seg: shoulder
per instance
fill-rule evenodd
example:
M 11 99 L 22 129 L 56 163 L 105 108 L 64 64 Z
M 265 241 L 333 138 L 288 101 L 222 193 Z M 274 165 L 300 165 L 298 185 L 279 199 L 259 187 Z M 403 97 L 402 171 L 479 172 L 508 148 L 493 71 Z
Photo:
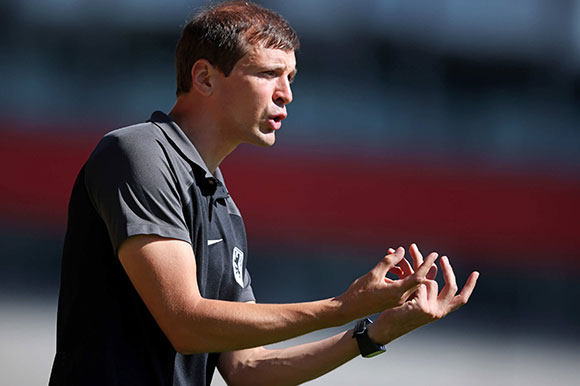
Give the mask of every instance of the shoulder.
M 156 125 L 150 122 L 146 122 L 117 129 L 106 134 L 99 142 L 87 162 L 87 169 L 98 168 L 98 169 L 105 168 L 111 173 L 118 168 L 128 167 L 132 169 L 137 168 L 148 168 L 154 165 L 162 166 L 167 162 L 168 148 L 171 147 L 163 131 Z
M 91 185 L 106 183 L 107 184 L 118 185 L 122 183 L 145 183 L 149 182 L 153 185 L 160 183 L 172 170 L 172 161 L 168 155 L 170 146 L 162 130 L 155 123 L 146 122 L 117 129 L 106 134 L 99 142 L 87 161 L 85 167 L 85 180 Z
M 159 148 L 159 144 L 167 141 L 161 129 L 155 124 L 150 122 L 146 122 L 117 129 L 110 132 L 105 135 L 98 144 L 92 156 L 98 155 L 104 152 L 126 152 L 130 155 L 140 150 L 143 151 L 152 150 Z

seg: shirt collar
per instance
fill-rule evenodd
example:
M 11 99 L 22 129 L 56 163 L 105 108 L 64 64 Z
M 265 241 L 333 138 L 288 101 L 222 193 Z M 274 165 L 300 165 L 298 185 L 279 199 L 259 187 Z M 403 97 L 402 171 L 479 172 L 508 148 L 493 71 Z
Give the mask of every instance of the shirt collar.
M 219 168 L 216 169 L 215 176 L 210 172 L 198 151 L 182 129 L 166 114 L 160 111 L 154 111 L 148 121 L 153 123 L 161 129 L 178 148 L 188 160 L 194 163 L 205 171 L 205 177 L 209 179 L 216 179 L 225 187 L 223 176 Z

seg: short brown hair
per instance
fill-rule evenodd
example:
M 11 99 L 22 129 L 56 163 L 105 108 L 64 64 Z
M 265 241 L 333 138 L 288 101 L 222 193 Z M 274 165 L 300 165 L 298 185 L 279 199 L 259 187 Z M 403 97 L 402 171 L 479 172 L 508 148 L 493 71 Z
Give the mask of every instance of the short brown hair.
M 258 44 L 266 48 L 280 49 L 285 51 L 298 50 L 300 45 L 297 35 L 286 20 L 276 13 L 253 3 L 244 1 L 228 1 L 205 9 L 198 13 L 183 29 L 176 51 L 176 57 L 177 95 L 188 92 L 192 86 L 191 69 L 196 61 L 203 58 L 219 69 L 225 76 L 229 76 L 234 66 L 243 56 L 247 54 L 251 46 Z

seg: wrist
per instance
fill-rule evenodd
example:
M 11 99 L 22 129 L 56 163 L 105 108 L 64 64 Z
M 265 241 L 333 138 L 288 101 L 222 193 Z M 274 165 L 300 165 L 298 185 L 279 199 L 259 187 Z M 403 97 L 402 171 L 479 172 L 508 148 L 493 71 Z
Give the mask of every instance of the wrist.
M 374 342 L 380 345 L 386 344 L 387 342 L 384 337 L 385 333 L 384 329 L 379 328 L 377 323 L 372 323 L 374 324 L 370 324 L 367 328 L 367 334 L 370 339 Z
M 412 330 L 413 320 L 409 319 L 408 305 L 403 305 L 398 307 L 383 311 L 377 321 L 373 324 L 369 330 L 369 336 L 376 340 L 379 344 L 387 344 Z
M 377 322 L 373 329 L 372 333 L 381 344 L 387 344 L 405 334 L 405 330 L 410 322 L 405 316 L 405 311 L 406 305 L 400 306 L 384 311 L 377 320 Z
M 334 327 L 343 325 L 351 322 L 358 316 L 354 316 L 353 313 L 348 310 L 347 305 L 348 304 L 344 299 L 344 293 L 343 295 L 337 296 L 330 299 L 330 308 L 333 313 L 333 319 L 335 323 Z
M 365 358 L 370 358 L 386 352 L 385 346 L 374 341 L 370 338 L 368 333 L 369 329 L 373 322 L 370 319 L 366 318 L 357 322 L 353 331 L 352 339 L 356 339 L 359 350 L 361 355 Z

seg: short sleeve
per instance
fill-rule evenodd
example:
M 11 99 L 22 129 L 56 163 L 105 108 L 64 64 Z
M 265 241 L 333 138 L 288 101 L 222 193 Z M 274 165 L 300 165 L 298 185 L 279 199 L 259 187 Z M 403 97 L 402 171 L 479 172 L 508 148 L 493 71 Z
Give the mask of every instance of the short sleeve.
M 134 130 L 120 129 L 105 136 L 98 145 L 85 166 L 85 185 L 93 205 L 106 225 L 115 252 L 125 239 L 138 234 L 153 234 L 163 237 L 179 239 L 191 243 L 190 234 L 183 215 L 183 208 L 188 202 L 188 197 L 182 193 L 189 188 L 180 185 L 164 142 L 149 130 Z
M 244 286 L 239 294 L 239 295 L 235 301 L 240 302 L 245 302 L 256 301 L 251 284 L 251 277 L 247 268 L 245 268 L 244 277 Z

